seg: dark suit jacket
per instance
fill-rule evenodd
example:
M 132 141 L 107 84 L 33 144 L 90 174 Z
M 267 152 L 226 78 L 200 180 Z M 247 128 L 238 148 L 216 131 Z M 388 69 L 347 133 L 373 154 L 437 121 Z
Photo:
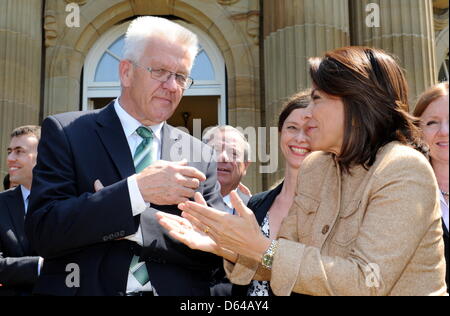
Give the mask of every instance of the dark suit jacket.
M 450 274 L 449 265 L 450 261 L 449 254 L 450 250 L 449 249 L 449 231 L 443 222 L 444 237 L 445 249 L 446 266 L 447 264 L 446 273 L 447 271 L 446 276 L 447 290 L 450 291 L 450 286 L 449 288 L 450 282 L 449 283 Z
M 42 123 L 42 136 L 38 150 L 38 160 L 35 168 L 29 210 L 26 220 L 26 231 L 33 247 L 46 260 L 35 290 L 35 294 L 50 295 L 125 295 L 129 267 L 133 254 L 139 255 L 145 260 L 153 288 L 158 295 L 209 295 L 209 285 L 211 273 L 221 262 L 218 257 L 198 251 L 194 251 L 171 238 L 158 223 L 154 215 L 157 210 L 180 215 L 177 206 L 153 206 L 139 216 L 133 217 L 126 178 L 135 173 L 131 152 L 119 119 L 111 102 L 106 108 L 96 111 L 59 114 L 48 118 Z M 221 198 L 212 149 L 190 136 L 166 124 L 162 131 L 162 160 L 180 160 L 184 158 L 192 162 L 191 156 L 203 153 L 203 160 L 188 163 L 202 172 L 208 177 L 198 190 L 212 207 L 223 210 L 223 202 Z M 80 273 L 80 287 L 66 287 L 66 279 L 73 270 L 66 271 L 66 267 L 72 263 L 78 264 Z M 140 222 L 142 226 L 144 248 L 130 241 L 117 239 L 136 233 Z M 97 178 L 106 187 L 95 194 L 93 184 Z M 171 154 L 180 156 L 175 158 Z
M 39 257 L 32 256 L 32 252 L 24 232 L 24 224 L 25 212 L 22 194 L 20 186 L 19 187 L 0 193 L 0 282 L 3 286 L 0 289 L 0 295 L 23 295 L 30 294 L 38 276 L 38 265 Z

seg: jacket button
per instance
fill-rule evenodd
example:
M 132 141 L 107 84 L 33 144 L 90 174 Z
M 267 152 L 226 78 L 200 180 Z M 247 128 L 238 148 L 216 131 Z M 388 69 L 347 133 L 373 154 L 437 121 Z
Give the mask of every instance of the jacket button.
M 325 235 L 329 232 L 330 226 L 329 225 L 325 225 L 322 230 L 322 234 Z

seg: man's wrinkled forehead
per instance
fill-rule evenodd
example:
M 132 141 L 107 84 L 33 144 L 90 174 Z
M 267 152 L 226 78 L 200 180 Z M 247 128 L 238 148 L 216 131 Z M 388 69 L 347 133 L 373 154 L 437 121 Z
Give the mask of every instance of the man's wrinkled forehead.
M 221 131 L 212 135 L 208 143 L 212 146 L 215 147 L 226 147 L 238 149 L 243 149 L 245 146 L 245 142 L 240 135 L 235 132 L 231 131 Z
M 154 38 L 149 40 L 148 44 L 146 46 L 145 51 L 141 59 L 142 62 L 151 63 L 153 67 L 158 68 L 172 68 L 175 64 L 180 72 L 188 74 L 191 70 L 194 62 L 189 52 L 188 47 L 175 43 L 170 42 L 164 39 Z
M 220 160 L 224 159 L 228 162 L 235 162 L 239 163 L 241 162 L 245 162 L 245 149 L 246 143 L 242 141 L 241 137 L 238 134 L 238 137 L 228 137 L 225 135 L 218 135 L 221 133 L 217 133 L 211 140 L 208 144 L 215 150 L 217 156 Z

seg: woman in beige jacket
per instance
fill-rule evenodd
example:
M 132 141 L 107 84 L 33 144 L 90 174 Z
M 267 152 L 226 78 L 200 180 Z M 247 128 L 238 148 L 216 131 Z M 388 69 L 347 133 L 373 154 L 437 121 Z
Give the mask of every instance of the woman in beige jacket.
M 236 195 L 232 197 L 234 205 L 240 216 L 230 216 L 207 207 L 200 195 L 196 195 L 196 202 L 188 202 L 180 205 L 184 219 L 158 213 L 161 223 L 171 231 L 171 235 L 192 248 L 212 252 L 225 258 L 225 268 L 232 283 L 244 285 L 254 280 L 269 280 L 275 295 L 289 295 L 293 292 L 310 295 L 446 295 L 444 249 L 438 191 L 433 171 L 425 156 L 416 149 L 420 147 L 420 133 L 408 111 L 407 85 L 403 73 L 393 58 L 382 51 L 365 47 L 348 47 L 328 52 L 323 58 L 310 59 L 313 88 L 310 120 L 305 130 L 311 139 L 311 149 L 319 152 L 311 154 L 303 163 L 299 174 L 297 193 L 289 214 L 284 220 L 277 239 L 271 240 L 262 235 L 251 211 L 245 207 Z

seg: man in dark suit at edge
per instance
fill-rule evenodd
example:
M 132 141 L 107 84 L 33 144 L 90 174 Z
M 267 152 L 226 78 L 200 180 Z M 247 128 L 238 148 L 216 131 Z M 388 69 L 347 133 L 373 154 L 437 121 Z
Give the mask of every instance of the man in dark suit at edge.
M 29 212 L 26 221 L 27 233 L 33 246 L 46 262 L 34 293 L 40 295 L 112 295 L 143 296 L 166 295 L 209 295 L 210 273 L 223 263 L 220 258 L 191 250 L 167 235 L 154 216 L 156 210 L 180 215 L 176 205 L 193 197 L 196 191 L 202 193 L 209 205 L 224 210 L 218 182 L 213 150 L 200 142 L 165 123 L 177 108 L 184 92 L 193 83 L 189 76 L 198 48 L 197 37 L 185 28 L 165 19 L 153 17 L 140 17 L 131 23 L 125 38 L 124 56 L 120 63 L 121 96 L 102 110 L 61 114 L 47 118 L 43 123 L 38 162 L 35 169 Z M 73 284 L 67 283 L 67 267 L 78 267 L 71 276 L 80 279 Z M 193 161 L 192 154 L 202 153 L 201 159 Z M 102 189 L 95 192 L 94 183 Z
M 11 134 L 11 140 L 7 152 L 7 158 L 8 174 L 11 182 L 19 185 L 7 191 L 0 193 L 0 296 L 15 296 L 30 295 L 33 287 L 38 277 L 39 271 L 43 263 L 43 259 L 35 255 L 32 250 L 25 235 L 24 226 L 24 221 L 29 202 L 28 200 L 32 183 L 32 169 L 36 165 L 37 149 L 40 137 L 40 126 L 23 126 L 15 129 Z

